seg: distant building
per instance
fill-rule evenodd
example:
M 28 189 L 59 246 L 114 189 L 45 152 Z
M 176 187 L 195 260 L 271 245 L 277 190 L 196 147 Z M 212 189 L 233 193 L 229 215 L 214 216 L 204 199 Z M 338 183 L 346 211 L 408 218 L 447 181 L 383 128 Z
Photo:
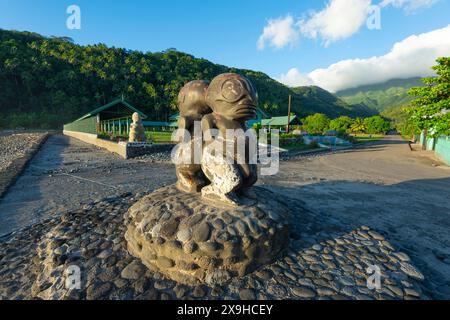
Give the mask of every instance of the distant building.
M 103 106 L 97 108 L 84 115 L 80 118 L 71 123 L 64 125 L 64 131 L 79 132 L 93 134 L 98 134 L 102 132 L 110 132 L 119 134 L 128 133 L 129 131 L 129 127 L 132 122 L 132 113 L 137 112 L 143 120 L 147 118 L 145 114 L 133 106 L 122 98 L 121 99 L 117 99 Z
M 262 119 L 261 121 L 261 125 L 263 128 L 270 129 L 285 129 L 288 124 L 288 120 L 290 126 L 300 125 L 301 123 L 299 118 L 295 115 L 291 115 L 290 117 L 286 116 L 273 117 L 269 119 Z
M 71 123 L 64 125 L 64 130 L 67 131 L 79 132 L 92 134 L 111 133 L 119 135 L 124 134 L 128 134 L 132 121 L 131 117 L 134 112 L 136 112 L 140 115 L 146 131 L 172 131 L 176 126 L 176 122 L 151 121 L 145 120 L 147 117 L 144 113 L 133 106 L 123 98 L 119 98 L 103 106 L 97 108 L 84 115 L 80 118 Z

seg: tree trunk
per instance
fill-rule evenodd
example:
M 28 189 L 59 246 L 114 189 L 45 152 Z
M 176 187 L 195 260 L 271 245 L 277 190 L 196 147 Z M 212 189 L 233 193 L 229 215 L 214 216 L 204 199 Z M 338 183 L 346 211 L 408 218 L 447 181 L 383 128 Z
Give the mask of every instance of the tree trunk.
M 427 137 L 428 129 L 424 129 L 423 134 L 422 149 L 422 150 L 426 150 L 427 148 Z

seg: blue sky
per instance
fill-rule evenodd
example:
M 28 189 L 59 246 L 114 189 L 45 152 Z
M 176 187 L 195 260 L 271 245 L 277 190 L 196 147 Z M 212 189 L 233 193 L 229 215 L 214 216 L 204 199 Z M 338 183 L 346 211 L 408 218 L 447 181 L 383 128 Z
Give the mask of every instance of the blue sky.
M 201 1 L 191 0 L 156 1 L 142 0 L 119 1 L 93 0 L 43 0 L 39 1 L 19 0 L 0 0 L 0 28 L 32 31 L 47 35 L 70 36 L 79 44 L 103 43 L 113 46 L 152 52 L 173 48 L 225 65 L 262 71 L 288 84 L 322 84 L 313 77 L 317 68 L 327 69 L 333 64 L 346 59 L 362 59 L 388 54 L 395 44 L 410 36 L 426 33 L 447 27 L 450 23 L 450 3 L 446 0 L 373 0 L 372 4 L 387 2 L 381 10 L 381 30 L 369 30 L 364 24 L 340 38 L 327 44 L 326 36 L 320 34 L 320 28 L 329 28 L 321 22 L 306 24 L 314 18 L 312 10 L 317 14 L 336 3 L 347 4 L 350 9 L 329 16 L 326 22 L 341 17 L 350 24 L 355 21 L 351 11 L 354 3 L 365 5 L 371 0 L 329 0 L 325 1 L 285 0 L 230 0 L 226 1 L 205 0 Z M 265 43 L 264 49 L 258 48 L 257 42 L 270 20 L 284 19 L 292 16 L 292 31 L 296 41 L 289 40 L 278 48 L 271 46 L 270 34 Z M 81 30 L 70 30 L 66 28 L 67 7 L 73 3 L 81 8 Z M 327 81 L 321 85 L 332 90 L 340 87 Z M 309 31 L 301 31 L 302 20 Z M 343 26 L 337 24 L 340 30 L 349 26 Z M 446 52 L 445 46 L 439 53 Z

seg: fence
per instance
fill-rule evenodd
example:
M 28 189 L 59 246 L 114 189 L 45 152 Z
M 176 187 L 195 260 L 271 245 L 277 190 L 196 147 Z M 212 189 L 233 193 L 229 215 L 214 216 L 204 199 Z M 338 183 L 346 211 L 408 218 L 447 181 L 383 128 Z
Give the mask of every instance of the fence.
M 427 150 L 434 150 L 436 155 L 446 163 L 450 166 L 450 136 L 442 136 L 435 138 L 434 138 L 427 136 L 426 141 L 426 146 Z M 423 132 L 420 136 L 420 142 L 423 146 L 424 139 L 424 135 Z
M 436 138 L 435 147 L 435 152 L 439 158 L 440 158 L 444 161 L 449 165 L 450 165 L 450 136 L 442 136 L 437 139 Z

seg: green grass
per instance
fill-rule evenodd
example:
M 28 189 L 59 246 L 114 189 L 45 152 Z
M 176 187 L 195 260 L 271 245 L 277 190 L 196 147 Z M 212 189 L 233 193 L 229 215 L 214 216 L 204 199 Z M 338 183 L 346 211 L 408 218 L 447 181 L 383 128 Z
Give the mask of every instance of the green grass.
M 146 131 L 146 138 L 155 143 L 169 143 L 173 142 L 171 140 L 172 132 L 166 132 L 150 131 Z
M 373 135 L 367 134 L 357 134 L 353 135 L 356 140 L 356 143 L 360 144 L 361 143 L 366 143 L 371 142 L 378 141 L 384 138 L 384 135 L 380 134 L 371 134 Z

